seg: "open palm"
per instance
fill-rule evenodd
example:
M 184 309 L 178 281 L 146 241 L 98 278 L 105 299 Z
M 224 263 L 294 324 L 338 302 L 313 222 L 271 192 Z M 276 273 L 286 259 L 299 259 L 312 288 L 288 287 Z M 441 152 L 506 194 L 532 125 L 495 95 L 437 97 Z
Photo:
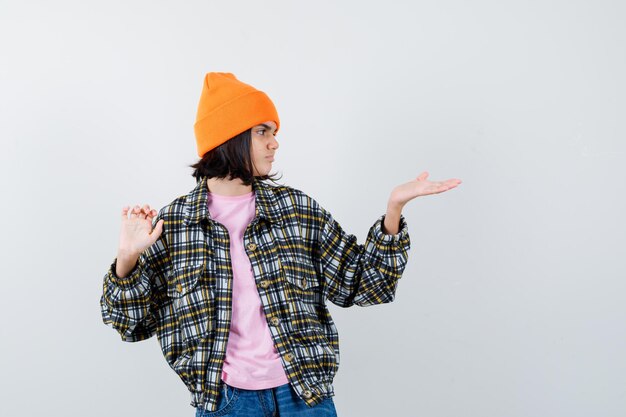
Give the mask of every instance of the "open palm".
M 463 181 L 455 178 L 442 181 L 431 181 L 427 179 L 429 174 L 426 170 L 413 180 L 395 187 L 392 191 L 390 198 L 390 200 L 398 204 L 403 205 L 415 198 L 421 196 L 440 193 L 456 187 Z

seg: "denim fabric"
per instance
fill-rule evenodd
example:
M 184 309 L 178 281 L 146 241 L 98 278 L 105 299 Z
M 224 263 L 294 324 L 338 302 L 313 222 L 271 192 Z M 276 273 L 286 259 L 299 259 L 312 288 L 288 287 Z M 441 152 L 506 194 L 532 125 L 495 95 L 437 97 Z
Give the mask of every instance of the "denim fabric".
M 222 382 L 222 386 L 218 400 L 218 409 L 212 412 L 204 410 L 200 407 L 196 408 L 196 417 L 230 416 L 237 417 L 337 417 L 336 409 L 332 397 L 327 397 L 312 407 L 308 406 L 294 391 L 290 384 L 286 384 L 273 388 L 261 390 L 248 390 L 231 386 Z

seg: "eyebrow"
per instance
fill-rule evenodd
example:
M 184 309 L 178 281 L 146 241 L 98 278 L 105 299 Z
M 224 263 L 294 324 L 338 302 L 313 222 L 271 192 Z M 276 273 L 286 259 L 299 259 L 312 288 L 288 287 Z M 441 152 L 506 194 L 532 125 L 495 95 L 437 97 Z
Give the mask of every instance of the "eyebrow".
M 261 126 L 267 129 L 268 130 L 272 131 L 274 129 L 270 126 L 266 124 L 262 123 L 257 126 Z

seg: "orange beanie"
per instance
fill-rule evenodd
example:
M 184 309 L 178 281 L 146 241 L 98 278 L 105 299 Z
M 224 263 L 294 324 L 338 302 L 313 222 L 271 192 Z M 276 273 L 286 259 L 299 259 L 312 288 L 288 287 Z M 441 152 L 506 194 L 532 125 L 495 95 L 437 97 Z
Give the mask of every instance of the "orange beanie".
M 275 106 L 267 95 L 251 86 L 240 81 L 232 73 L 222 72 L 209 72 L 205 76 L 194 127 L 198 156 L 203 157 L 205 153 L 215 148 L 244 131 L 256 125 L 272 119 L 277 125 L 276 133 L 280 127 L 279 118 Z

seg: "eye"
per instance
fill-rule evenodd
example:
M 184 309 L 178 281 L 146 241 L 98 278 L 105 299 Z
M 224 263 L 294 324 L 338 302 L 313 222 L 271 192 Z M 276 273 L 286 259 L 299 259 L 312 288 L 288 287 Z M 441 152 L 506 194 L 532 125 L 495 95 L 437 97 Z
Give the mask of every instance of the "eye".
M 264 136 L 266 132 L 270 131 L 269 130 L 264 128 L 261 128 L 257 130 L 257 134 Z M 277 136 L 277 132 L 276 134 L 275 132 L 271 134 L 275 137 Z

